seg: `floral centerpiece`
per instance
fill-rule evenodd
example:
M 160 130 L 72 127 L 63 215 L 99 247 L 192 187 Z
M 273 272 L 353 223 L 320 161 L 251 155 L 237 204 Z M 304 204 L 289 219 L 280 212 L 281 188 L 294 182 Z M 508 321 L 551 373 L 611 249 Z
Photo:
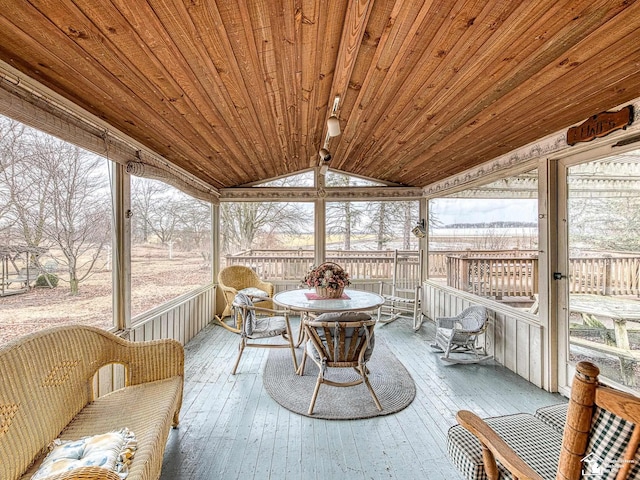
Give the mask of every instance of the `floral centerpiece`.
M 342 296 L 345 287 L 350 285 L 349 275 L 340 265 L 330 262 L 326 262 L 316 267 L 312 267 L 305 277 L 303 283 L 312 288 L 315 288 L 317 295 L 328 298 L 338 298 Z

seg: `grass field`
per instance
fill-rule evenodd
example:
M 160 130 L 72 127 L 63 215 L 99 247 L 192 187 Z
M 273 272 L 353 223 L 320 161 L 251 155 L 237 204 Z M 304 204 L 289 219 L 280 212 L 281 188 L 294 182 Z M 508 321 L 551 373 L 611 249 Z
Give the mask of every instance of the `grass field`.
M 55 289 L 41 287 L 33 288 L 27 292 L 4 297 L 0 297 L 0 345 L 15 337 L 51 326 L 70 323 L 92 325 L 105 328 L 113 325 L 112 312 L 112 269 L 105 268 L 96 272 L 80 285 L 79 295 L 70 295 L 69 285 L 64 271 L 55 272 L 62 278 L 59 284 Z M 173 258 L 169 259 L 166 250 L 155 247 L 148 247 L 144 249 L 137 248 L 132 259 L 132 316 L 136 316 L 169 300 L 205 284 L 211 280 L 209 267 L 204 265 L 202 257 L 198 252 L 173 252 Z

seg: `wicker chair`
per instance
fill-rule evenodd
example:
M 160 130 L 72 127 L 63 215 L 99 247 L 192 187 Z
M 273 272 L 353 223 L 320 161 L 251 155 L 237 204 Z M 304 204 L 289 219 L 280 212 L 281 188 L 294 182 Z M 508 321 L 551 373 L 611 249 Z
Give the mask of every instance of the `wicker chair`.
M 472 306 L 465 309 L 458 315 L 454 317 L 444 317 L 436 319 L 436 332 L 435 343 L 431 347 L 444 352 L 442 359 L 452 363 L 475 363 L 490 358 L 483 348 L 477 346 L 477 339 L 487 328 L 488 321 L 486 308 L 482 306 Z M 460 357 L 450 357 L 451 353 L 470 353 L 475 356 L 471 359 L 467 359 Z
M 262 308 L 273 309 L 274 307 L 271 299 L 274 293 L 274 287 L 272 283 L 262 281 L 258 275 L 250 267 L 236 265 L 223 268 L 218 275 L 218 284 L 223 293 L 226 304 L 225 308 L 221 316 L 214 317 L 217 323 L 231 331 L 239 334 L 243 326 L 238 323 L 241 319 L 235 318 L 235 325 L 231 326 L 224 322 L 224 317 L 230 316 L 232 312 L 232 305 L 236 295 L 240 292 L 244 293 L 250 296 L 256 307 Z M 255 300 L 261 297 L 268 297 L 268 300 Z
M 294 373 L 298 371 L 298 366 L 288 312 L 258 307 L 254 306 L 248 295 L 239 292 L 232 303 L 235 317 L 241 319 L 241 326 L 239 350 L 232 372 L 235 375 L 245 347 L 262 348 L 289 348 L 292 354 Z M 260 341 L 279 336 L 283 337 L 286 343 L 268 343 Z
M 360 312 L 324 313 L 314 319 L 304 319 L 304 328 L 308 339 L 304 352 L 300 372 L 303 373 L 307 355 L 315 362 L 319 369 L 317 380 L 307 414 L 312 415 L 321 384 L 339 387 L 348 387 L 365 383 L 379 411 L 382 411 L 382 407 L 368 379 L 368 371 L 366 364 L 372 354 L 374 343 L 374 328 L 376 321 L 368 314 Z M 327 368 L 353 368 L 360 375 L 356 380 L 340 382 L 326 378 Z
M 467 478 L 492 480 L 501 478 L 577 480 L 581 478 L 608 479 L 640 479 L 640 398 L 598 383 L 599 368 L 588 362 L 581 362 L 577 364 L 563 430 L 558 432 L 555 426 L 542 416 L 519 414 L 482 419 L 469 411 L 458 411 L 457 418 L 461 425 L 453 426 L 448 435 L 448 448 L 451 459 Z M 467 432 L 467 438 L 459 433 Z

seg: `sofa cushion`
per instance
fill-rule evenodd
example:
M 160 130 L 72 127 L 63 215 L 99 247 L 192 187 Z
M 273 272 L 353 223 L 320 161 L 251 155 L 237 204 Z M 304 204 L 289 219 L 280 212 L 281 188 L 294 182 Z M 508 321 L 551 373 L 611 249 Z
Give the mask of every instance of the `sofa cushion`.
M 313 322 L 358 322 L 371 320 L 371 315 L 365 312 L 349 311 L 344 312 L 334 312 L 324 313 L 315 318 Z M 373 332 L 369 339 L 369 343 L 364 355 L 364 360 L 369 361 L 375 345 L 375 332 Z M 305 347 L 308 355 L 320 362 L 320 356 L 310 339 Z M 354 328 L 349 327 L 345 329 L 345 341 L 346 339 L 345 349 L 348 350 L 351 344 L 351 339 L 354 333 Z M 327 344 L 323 328 L 316 328 L 319 338 L 326 347 Z M 358 336 L 359 338 L 366 334 L 364 329 L 360 329 Z
M 534 416 L 553 428 L 561 434 L 563 433 L 568 409 L 568 403 L 559 404 L 542 407 L 536 410 Z
M 131 386 L 109 393 L 88 404 L 69 424 L 59 436 L 61 440 L 73 440 L 103 432 L 120 430 L 125 427 L 134 432 L 137 440 L 137 450 L 129 469 L 129 479 L 149 478 L 149 472 L 161 471 L 162 457 L 156 453 L 163 450 L 173 419 L 173 415 L 180 404 L 183 380 L 181 375 L 167 379 Z M 27 480 L 35 473 L 43 460 L 39 459 L 21 478 Z
M 50 451 L 31 480 L 42 480 L 47 478 L 51 475 L 57 475 L 84 467 L 93 466 L 107 469 L 116 472 L 122 480 L 127 477 L 128 467 L 134 455 L 136 446 L 135 435 L 129 430 L 124 428 L 118 431 L 108 432 L 75 440 L 64 440 L 56 439 L 50 447 Z
M 507 416 L 488 418 L 483 420 L 537 472 L 544 478 L 555 478 L 562 440 L 562 434 L 532 415 L 528 414 L 516 414 Z M 484 468 L 480 443 L 474 435 L 460 425 L 455 425 L 449 429 L 447 440 L 447 448 L 450 459 L 465 478 L 472 480 L 483 480 L 487 478 Z M 498 466 L 501 478 L 508 479 L 514 478 L 498 461 Z

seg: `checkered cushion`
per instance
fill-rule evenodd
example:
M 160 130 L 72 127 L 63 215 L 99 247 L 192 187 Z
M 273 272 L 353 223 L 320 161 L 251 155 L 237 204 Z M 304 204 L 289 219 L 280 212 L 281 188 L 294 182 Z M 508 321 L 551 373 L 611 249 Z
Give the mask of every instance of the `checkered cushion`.
M 516 414 L 507 416 L 483 419 L 519 456 L 544 478 L 555 478 L 562 440 L 562 434 L 532 415 L 528 414 Z M 448 454 L 452 462 L 467 479 L 474 480 L 483 480 L 487 478 L 484 469 L 480 443 L 475 436 L 458 424 L 449 430 L 447 441 Z M 500 471 L 500 478 L 507 479 L 513 479 L 512 475 L 498 461 L 498 467 Z
M 552 427 L 561 434 L 563 433 L 568 409 L 568 403 L 552 405 L 539 408 L 533 415 L 538 418 L 548 425 Z
M 624 457 L 624 451 L 631 437 L 634 426 L 635 425 L 607 411 L 596 407 L 593 418 L 590 435 L 590 440 L 586 450 L 587 454 L 583 463 L 583 472 L 597 474 L 598 480 L 615 479 L 617 472 L 621 465 L 621 461 Z M 640 452 L 636 451 L 634 463 L 628 478 L 640 478 Z

